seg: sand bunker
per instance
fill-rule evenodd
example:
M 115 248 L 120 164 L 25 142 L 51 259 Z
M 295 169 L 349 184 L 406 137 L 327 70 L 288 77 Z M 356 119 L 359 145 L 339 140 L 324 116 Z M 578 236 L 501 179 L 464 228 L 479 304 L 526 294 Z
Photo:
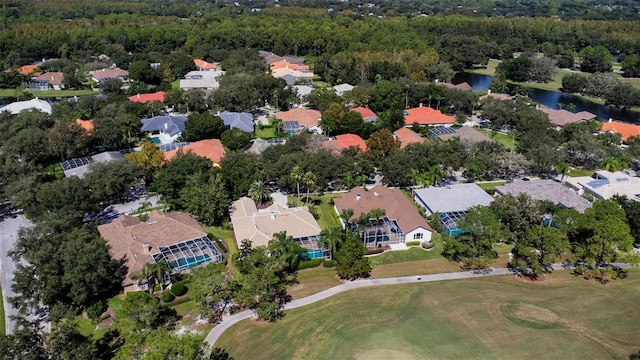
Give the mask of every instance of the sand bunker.
M 402 351 L 390 349 L 371 349 L 357 355 L 356 358 L 358 360 L 420 360 L 421 358 L 413 354 Z

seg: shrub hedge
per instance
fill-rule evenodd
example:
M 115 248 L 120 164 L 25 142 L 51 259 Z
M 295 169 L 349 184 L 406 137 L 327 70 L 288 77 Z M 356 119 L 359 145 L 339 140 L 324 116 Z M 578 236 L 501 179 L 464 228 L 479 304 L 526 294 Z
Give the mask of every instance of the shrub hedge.
M 88 317 L 93 320 L 98 319 L 103 312 L 106 311 L 107 307 L 108 307 L 107 303 L 102 300 L 99 300 L 87 307 L 86 310 Z
M 408 241 L 410 242 L 406 242 L 406 246 L 418 246 L 422 243 L 419 241 Z
M 435 243 L 433 242 L 429 242 L 427 243 L 422 243 L 422 247 L 425 249 L 430 249 L 434 247 L 435 245 Z
M 175 283 L 173 283 L 171 287 L 171 293 L 175 295 L 176 296 L 180 296 L 184 295 L 187 291 L 187 289 L 183 283 L 179 282 Z
M 331 268 L 336 266 L 336 264 L 334 260 L 327 260 L 323 262 L 323 267 L 327 268 Z
M 160 298 L 162 302 L 167 303 L 168 303 L 174 300 L 175 298 L 175 297 L 171 292 L 165 291 L 167 292 L 163 292 Z
M 317 267 L 321 264 L 322 260 L 323 259 L 316 258 L 318 259 L 315 259 L 300 261 L 298 266 L 298 270 L 302 270 L 304 269 Z

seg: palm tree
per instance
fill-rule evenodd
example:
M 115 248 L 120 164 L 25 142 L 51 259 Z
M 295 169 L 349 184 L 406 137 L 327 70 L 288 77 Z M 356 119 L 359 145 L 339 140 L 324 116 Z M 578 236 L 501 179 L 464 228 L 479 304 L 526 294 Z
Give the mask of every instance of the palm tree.
M 563 180 L 568 171 L 569 171 L 570 165 L 562 161 L 557 161 L 554 166 L 555 172 L 561 175 L 561 177 L 560 182 L 563 183 Z
M 154 264 L 147 264 L 144 266 L 150 265 L 151 267 L 157 282 L 159 283 L 161 287 L 161 291 L 164 291 L 164 279 L 165 275 L 170 274 L 172 269 L 168 262 L 164 260 L 162 260 Z
M 412 185 L 415 186 L 418 184 L 418 180 L 420 177 L 420 173 L 417 169 L 413 168 L 412 168 L 406 176 L 411 182 Z
M 570 103 L 566 106 L 566 110 L 571 112 L 575 111 L 577 107 L 576 106 L 574 103 Z
M 440 109 L 440 103 L 444 98 L 444 97 L 438 94 L 436 94 L 435 96 L 434 94 L 434 98 L 437 102 L 437 106 L 436 109 Z
M 447 174 L 446 172 L 441 165 L 436 164 L 431 166 L 428 171 L 431 175 L 433 182 L 437 187 L 439 183 L 439 182 L 445 178 Z
M 338 248 L 343 240 L 343 234 L 342 230 L 338 227 L 332 227 L 326 229 L 321 232 L 319 241 L 318 246 L 321 247 L 326 244 L 330 251 L 331 255 L 330 257 L 333 258 L 334 254 L 336 254 Z
M 342 181 L 343 185 L 349 190 L 355 185 L 355 180 L 351 172 L 348 172 L 344 174 Z
M 309 171 L 305 173 L 303 177 L 303 181 L 307 188 L 307 197 L 306 202 L 308 205 L 309 201 L 310 190 L 315 184 L 316 180 L 316 176 L 310 171 Z
M 297 196 L 299 200 L 300 194 L 299 188 L 300 182 L 301 182 L 303 177 L 303 173 L 300 168 L 300 167 L 296 165 L 296 166 L 293 167 L 290 175 L 292 179 L 296 182 L 297 192 Z
M 354 211 L 351 209 L 350 209 L 346 208 L 348 209 L 343 209 L 339 215 L 339 216 L 343 221 L 345 225 L 345 236 L 347 232 L 347 230 L 349 227 L 351 217 L 354 215 Z
M 607 157 L 601 162 L 600 166 L 601 166 L 603 170 L 614 172 L 620 169 L 621 165 L 619 159 L 612 157 Z
M 269 202 L 271 198 L 269 190 L 263 180 L 257 180 L 252 183 L 248 191 L 248 196 L 254 201 L 259 204 L 263 204 Z
M 630 157 L 626 156 L 623 156 L 616 159 L 618 160 L 620 167 L 620 169 L 626 169 L 630 167 L 633 163 L 632 159 Z
M 373 208 L 368 214 L 369 218 L 375 218 L 376 220 L 376 224 L 379 225 L 380 225 L 380 219 L 386 215 L 386 211 L 383 209 L 377 208 Z

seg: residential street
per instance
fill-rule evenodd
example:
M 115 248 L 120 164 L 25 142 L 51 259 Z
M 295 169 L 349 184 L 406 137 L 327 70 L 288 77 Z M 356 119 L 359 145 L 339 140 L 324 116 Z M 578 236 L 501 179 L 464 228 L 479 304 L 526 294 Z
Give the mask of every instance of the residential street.
M 8 215 L 0 220 L 0 267 L 2 294 L 2 298 L 4 306 L 6 329 L 6 333 L 9 334 L 13 332 L 14 323 L 9 316 L 17 314 L 17 310 L 12 307 L 8 302 L 8 298 L 15 296 L 11 289 L 11 285 L 13 280 L 13 274 L 16 268 L 12 259 L 8 256 L 8 252 L 12 250 L 16 243 L 18 238 L 18 232 L 21 227 L 29 227 L 33 225 L 30 221 L 26 219 L 23 215 L 14 213 L 13 215 Z

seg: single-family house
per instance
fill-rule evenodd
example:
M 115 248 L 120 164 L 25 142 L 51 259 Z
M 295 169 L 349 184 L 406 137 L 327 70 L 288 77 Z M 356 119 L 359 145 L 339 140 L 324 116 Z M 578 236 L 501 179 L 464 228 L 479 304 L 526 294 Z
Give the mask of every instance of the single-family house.
M 297 108 L 290 109 L 292 110 L 276 112 L 274 117 L 283 122 L 283 132 L 293 135 L 298 134 L 305 129 L 310 132 L 321 134 L 322 130 L 319 125 L 322 114 L 316 110 Z
M 356 148 L 363 152 L 367 150 L 367 146 L 364 140 L 359 136 L 355 134 L 342 134 L 337 136 L 329 137 L 325 138 L 322 144 L 324 148 L 333 152 L 337 154 L 346 149 L 351 148 Z
M 246 196 L 232 203 L 230 210 L 230 215 L 236 241 L 239 247 L 244 239 L 251 241 L 253 247 L 264 246 L 278 233 L 285 232 L 306 249 L 310 258 L 321 258 L 329 256 L 329 249 L 318 245 L 321 229 L 317 222 L 306 206 L 290 208 L 275 204 L 263 209 L 258 209 L 254 201 Z
M 614 121 L 610 118 L 608 121 L 601 124 L 600 131 L 603 132 L 608 132 L 620 134 L 622 141 L 629 141 L 633 137 L 640 137 L 640 125 L 632 124 L 618 121 Z
M 146 133 L 153 138 L 155 137 L 161 144 L 171 143 L 177 140 L 185 129 L 185 123 L 187 119 L 187 116 L 181 115 L 162 115 L 144 119 L 141 120 L 142 125 L 141 132 Z
M 201 89 L 214 90 L 219 88 L 219 81 L 220 77 L 224 75 L 225 72 L 217 69 L 207 70 L 192 71 L 187 73 L 184 77 L 184 79 L 180 79 L 179 84 L 181 89 L 186 91 L 192 89 Z
M 94 129 L 94 122 L 91 120 L 83 120 L 79 118 L 75 120 L 75 123 L 82 128 L 83 128 L 87 135 L 90 136 L 92 133 Z
M 66 177 L 75 176 L 82 179 L 91 169 L 90 165 L 94 163 L 106 163 L 118 160 L 123 159 L 123 155 L 117 151 L 107 151 L 91 156 L 71 159 L 61 162 L 60 164 Z
M 488 93 L 480 97 L 479 100 L 483 100 L 489 98 L 496 100 L 506 101 L 510 101 L 515 99 L 515 97 L 507 94 L 495 93 L 491 92 L 491 90 L 488 90 Z
M 421 126 L 443 126 L 447 127 L 456 123 L 456 120 L 454 116 L 446 115 L 440 111 L 429 107 L 424 107 L 421 103 L 419 107 L 405 110 L 405 126 L 412 126 L 415 122 Z
M 223 145 L 219 139 L 207 139 L 189 143 L 180 143 L 175 146 L 171 146 L 169 150 L 164 151 L 165 160 L 168 162 L 177 156 L 178 151 L 182 151 L 184 153 L 190 152 L 195 155 L 207 158 L 212 161 L 214 167 L 218 167 L 222 159 L 226 154 Z
M 293 63 L 288 62 L 285 58 L 282 60 L 276 61 L 270 64 L 270 69 L 272 72 L 276 70 L 283 69 L 287 69 L 296 70 L 302 72 L 309 72 L 310 69 L 308 65 L 305 65 Z
M 129 73 L 129 71 L 118 68 L 107 68 L 105 69 L 97 70 L 90 73 L 93 80 L 99 83 L 106 81 L 106 80 L 115 79 L 123 81 L 127 80 Z
M 355 86 L 345 83 L 341 83 L 343 84 L 335 85 L 333 88 L 338 96 L 342 97 L 343 96 L 345 92 L 351 91 L 353 90 Z
M 569 111 L 562 109 L 558 109 L 558 110 L 545 107 L 537 107 L 537 110 L 541 111 L 547 115 L 551 123 L 558 128 L 561 128 L 569 124 L 578 122 L 582 121 L 595 119 L 597 115 L 586 111 L 582 111 L 577 113 L 573 113 Z
M 141 103 L 145 103 L 153 101 L 158 101 L 162 103 L 164 103 L 165 93 L 164 91 L 160 91 L 153 93 L 139 94 L 131 96 L 128 99 L 133 102 Z
M 39 70 L 38 65 L 34 64 L 29 64 L 31 65 L 25 65 L 19 68 L 18 71 L 21 75 L 34 76 L 38 76 L 42 74 Z
M 389 188 L 381 186 L 376 186 L 368 190 L 362 187 L 356 187 L 334 199 L 334 208 L 337 214 L 341 214 L 344 209 L 351 209 L 354 215 L 348 220 L 351 230 L 357 229 L 356 222 L 363 216 L 368 216 L 369 220 L 360 234 L 366 246 L 376 246 L 380 244 L 402 244 L 413 241 L 430 242 L 433 230 L 414 206 L 398 188 Z M 374 218 L 372 213 L 373 209 L 381 209 L 384 213 L 381 218 Z M 342 219 L 343 226 L 347 226 Z
M 436 81 L 436 84 L 440 86 L 446 87 L 452 89 L 456 89 L 466 91 L 472 91 L 473 89 L 471 85 L 466 82 L 465 82 L 458 84 L 454 84 L 446 82 L 442 82 Z
M 304 59 L 299 57 L 293 56 L 281 56 L 277 55 L 272 52 L 263 51 L 259 51 L 259 55 L 263 57 L 265 60 L 267 64 L 271 64 L 275 62 L 285 60 L 289 63 L 300 65 L 304 64 Z
M 563 206 L 568 209 L 574 209 L 580 212 L 584 212 L 587 208 L 591 206 L 590 202 L 567 187 L 551 179 L 545 179 L 541 180 L 529 180 L 531 181 L 517 180 L 501 186 L 496 187 L 495 192 L 498 195 L 504 195 L 509 194 L 517 196 L 523 193 L 528 194 L 533 200 L 546 200 Z
M 304 97 L 312 93 L 313 89 L 313 87 L 309 85 L 294 85 L 293 88 L 296 92 L 298 96 L 300 103 L 302 103 L 304 99 Z
M 29 85 L 29 89 L 36 90 L 64 90 L 64 76 L 62 72 L 47 72 L 32 78 L 32 81 Z
M 52 114 L 52 107 L 48 102 L 35 98 L 27 101 L 22 101 L 14 102 L 5 106 L 0 108 L 0 112 L 9 112 L 14 115 L 16 115 L 23 111 L 29 111 L 34 110 L 43 112 L 48 114 Z
M 586 193 L 590 194 L 597 199 L 610 199 L 615 196 L 625 196 L 629 199 L 640 201 L 640 178 L 621 171 L 612 172 L 604 170 L 599 170 L 591 177 L 565 177 L 566 184 L 573 189 L 577 191 L 579 195 Z
M 252 113 L 242 112 L 232 112 L 224 111 L 217 114 L 223 121 L 225 129 L 229 129 L 236 128 L 246 132 L 252 133 L 254 130 L 254 121 Z
M 351 108 L 350 111 L 353 111 L 358 113 L 362 115 L 363 121 L 368 122 L 373 122 L 377 121 L 378 117 L 373 111 L 367 108 L 363 107 L 354 107 L 356 108 Z
M 418 134 L 406 127 L 403 127 L 393 132 L 395 138 L 400 142 L 400 148 L 403 149 L 411 144 L 418 143 L 424 143 L 424 138 Z
M 457 137 L 461 143 L 473 144 L 483 142 L 495 142 L 495 140 L 480 132 L 474 128 L 470 126 L 463 126 L 458 128 L 448 127 L 442 127 L 434 128 L 429 130 L 429 134 L 431 138 L 443 141 L 447 141 Z
M 145 279 L 137 279 L 135 273 L 140 271 L 145 265 L 165 261 L 170 265 L 173 273 L 185 273 L 196 267 L 210 263 L 222 262 L 223 258 L 220 251 L 208 236 L 202 227 L 189 214 L 181 212 L 166 213 L 158 211 L 154 211 L 148 214 L 148 220 L 143 222 L 137 217 L 123 215 L 110 223 L 98 226 L 98 231 L 110 247 L 109 251 L 112 258 L 123 264 L 126 269 L 126 274 L 122 283 L 125 292 L 144 290 L 148 288 Z
M 414 190 L 413 192 L 416 203 L 425 209 L 427 216 L 438 212 L 439 216 L 439 221 L 447 235 L 458 235 L 464 232 L 464 229 L 460 229 L 457 224 L 458 220 L 466 214 L 471 207 L 478 206 L 487 206 L 492 202 L 493 198 L 475 183 L 464 183 L 462 184 L 454 184 L 441 187 L 430 187 Z
M 271 73 L 273 77 L 280 78 L 284 79 L 287 83 L 287 85 L 294 85 L 296 82 L 305 80 L 310 81 L 313 79 L 314 75 L 313 73 L 307 71 L 303 71 L 286 68 L 280 68 L 272 71 Z
M 196 67 L 197 71 L 204 71 L 217 70 L 217 64 L 214 63 L 210 63 L 201 59 L 194 59 L 194 63 Z

